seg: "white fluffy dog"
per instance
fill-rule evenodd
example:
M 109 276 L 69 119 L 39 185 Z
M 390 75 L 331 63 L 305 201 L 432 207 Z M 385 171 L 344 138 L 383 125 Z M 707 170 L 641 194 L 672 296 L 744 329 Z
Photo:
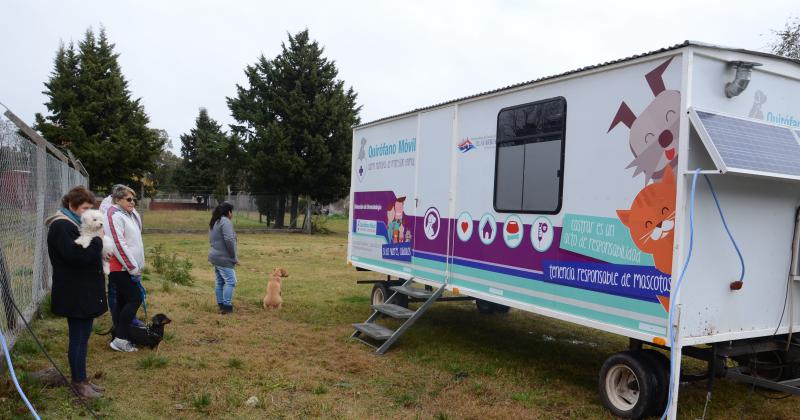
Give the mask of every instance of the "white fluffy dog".
M 80 236 L 75 241 L 75 243 L 87 249 L 94 237 L 101 237 L 103 241 L 103 248 L 102 252 L 103 268 L 105 274 L 109 274 L 110 270 L 109 261 L 114 249 L 114 244 L 111 238 L 104 235 L 104 219 L 101 211 L 90 209 L 84 212 L 81 217 Z

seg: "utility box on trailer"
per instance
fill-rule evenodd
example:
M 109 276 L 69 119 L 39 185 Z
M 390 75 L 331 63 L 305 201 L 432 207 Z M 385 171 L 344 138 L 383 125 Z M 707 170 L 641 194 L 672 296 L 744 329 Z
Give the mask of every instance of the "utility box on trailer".
M 800 199 L 800 65 L 798 61 L 761 53 L 688 41 L 672 47 L 447 102 L 364 124 L 354 128 L 348 261 L 354 266 L 435 288 L 629 337 L 635 343 L 671 349 L 673 361 L 679 361 L 684 347 L 716 343 L 759 345 L 771 352 L 785 345 L 787 359 L 797 346 L 790 334 L 800 328 L 800 300 L 792 298 L 797 294 L 797 216 Z M 645 387 L 641 365 L 663 377 L 664 361 L 657 352 L 633 351 L 611 357 L 601 373 L 601 395 L 614 414 L 631 417 L 654 413 L 670 403 L 670 418 L 675 417 L 681 363 L 672 363 L 671 381 L 659 378 L 654 401 L 641 401 L 604 387 L 602 381 L 636 380 Z M 748 360 L 744 350 L 726 350 L 716 344 L 709 361 Z M 392 341 L 403 331 L 375 330 L 358 323 L 356 335 Z M 742 380 L 766 380 L 743 367 L 727 376 Z M 672 399 L 667 401 L 668 384 L 672 383 Z M 379 307 L 367 323 L 375 323 Z

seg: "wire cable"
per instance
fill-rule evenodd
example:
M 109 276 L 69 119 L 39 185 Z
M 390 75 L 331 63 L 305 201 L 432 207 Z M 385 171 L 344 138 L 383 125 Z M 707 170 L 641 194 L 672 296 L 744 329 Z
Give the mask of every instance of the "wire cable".
M 677 296 L 693 252 L 694 222 L 694 215 L 697 177 L 702 169 L 698 168 L 693 173 L 690 197 L 689 228 L 689 246 L 686 259 L 680 273 L 675 289 L 674 296 Z M 723 211 L 714 187 L 710 179 L 707 175 L 703 175 L 705 179 L 713 198 L 725 230 L 740 260 L 741 269 L 739 281 L 743 283 L 746 270 L 745 262 L 742 254 L 728 225 Z M 672 399 L 672 392 L 675 380 L 672 368 L 676 362 L 674 355 L 675 351 L 670 353 L 670 381 L 667 407 L 661 418 L 663 420 L 666 418 L 671 407 Z M 675 341 L 675 332 L 673 326 L 673 319 L 675 299 L 671 299 L 670 304 L 669 323 L 668 328 L 672 347 Z
M 725 217 L 716 193 L 712 183 L 708 175 L 703 175 L 706 181 L 713 197 L 723 225 L 739 257 L 741 266 L 741 272 L 739 281 L 743 282 L 745 274 L 745 263 L 743 257 L 739 248 L 729 228 Z
M 61 370 L 56 364 L 43 345 L 33 331 L 25 317 L 16 304 L 16 303 L 12 296 L 7 296 L 13 307 L 21 318 L 26 328 L 36 343 L 39 348 L 64 381 L 67 383 L 69 388 L 91 415 L 94 419 L 99 420 L 100 418 L 91 408 L 87 402 L 78 393 L 76 389 L 71 386 L 69 386 L 70 382 Z
M 35 419 L 40 420 L 40 418 L 38 414 L 28 399 L 21 387 L 17 379 L 15 371 L 11 359 L 9 350 L 4 336 L 1 329 L 0 332 L 0 343 L 2 347 L 6 361 L 8 365 L 10 374 L 18 393 L 23 400 L 25 404 L 28 408 L 32 415 Z
M 694 171 L 691 188 L 690 203 L 689 226 L 689 244 L 686 261 L 685 260 L 674 291 L 671 295 L 668 327 L 670 339 L 670 346 L 673 347 L 675 343 L 675 332 L 673 326 L 673 320 L 675 301 L 674 297 L 678 295 L 680 288 L 691 258 L 693 250 L 695 193 L 696 191 L 696 184 L 697 178 L 700 173 L 701 169 L 699 168 Z M 668 402 L 665 410 L 660 419 L 665 420 L 671 408 L 672 400 L 672 392 L 675 380 L 672 367 L 675 365 L 675 351 L 670 351 L 670 376 L 668 394 Z

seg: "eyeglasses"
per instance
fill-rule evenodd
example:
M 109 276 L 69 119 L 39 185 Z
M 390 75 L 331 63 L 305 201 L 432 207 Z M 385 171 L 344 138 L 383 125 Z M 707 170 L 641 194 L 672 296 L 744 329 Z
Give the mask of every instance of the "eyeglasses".
M 128 198 L 123 199 L 129 202 L 130 203 L 131 203 L 135 204 L 137 200 L 135 198 L 131 197 L 126 197 Z

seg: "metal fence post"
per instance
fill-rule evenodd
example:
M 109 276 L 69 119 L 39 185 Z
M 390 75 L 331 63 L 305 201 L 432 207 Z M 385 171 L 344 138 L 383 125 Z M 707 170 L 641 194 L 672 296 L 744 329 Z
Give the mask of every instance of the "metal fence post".
M 40 142 L 36 142 L 36 203 L 35 207 L 36 215 L 36 219 L 34 237 L 35 242 L 34 249 L 33 276 L 30 286 L 31 302 L 38 302 L 35 290 L 35 284 L 42 284 L 45 270 L 44 271 L 45 240 L 44 236 L 45 206 L 45 197 L 47 186 L 47 157 L 46 148 Z

